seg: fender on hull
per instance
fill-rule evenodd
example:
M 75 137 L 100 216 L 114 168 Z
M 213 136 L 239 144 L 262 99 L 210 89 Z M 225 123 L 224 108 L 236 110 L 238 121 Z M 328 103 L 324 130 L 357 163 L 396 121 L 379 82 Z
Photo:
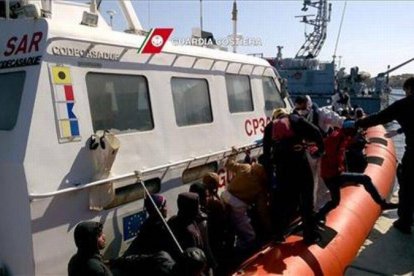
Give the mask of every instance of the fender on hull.
M 283 244 L 269 246 L 246 261 L 235 275 L 343 275 L 346 267 L 350 264 L 373 227 L 381 212 L 380 206 L 376 204 L 362 186 L 348 186 L 341 189 L 341 201 L 338 207 L 330 212 L 327 217 L 326 226 L 335 230 L 337 234 L 324 249 L 316 245 L 306 246 L 302 241 L 302 237 L 294 235 L 289 236 Z M 389 194 L 393 186 L 397 163 L 393 141 L 384 137 L 385 130 L 381 125 L 367 130 L 366 137 L 370 142 L 365 149 L 368 160 L 368 165 L 365 171 L 366 175 L 370 176 L 377 189 L 383 197 Z

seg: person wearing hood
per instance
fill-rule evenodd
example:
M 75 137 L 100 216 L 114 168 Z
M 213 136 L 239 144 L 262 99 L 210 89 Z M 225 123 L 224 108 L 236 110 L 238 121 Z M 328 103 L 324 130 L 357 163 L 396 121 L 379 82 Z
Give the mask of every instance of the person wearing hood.
M 112 275 L 111 271 L 106 267 L 100 254 L 100 250 L 104 249 L 106 242 L 102 223 L 90 221 L 83 221 L 78 224 L 75 229 L 74 234 L 75 243 L 78 249 L 77 253 L 70 259 L 68 266 L 68 275 L 71 276 L 110 276 Z
M 168 220 L 168 224 L 182 248 L 184 250 L 191 247 L 196 247 L 204 250 L 204 246 L 202 236 L 197 221 L 197 219 L 200 213 L 199 202 L 199 196 L 195 193 L 189 192 L 185 192 L 178 195 L 177 202 L 178 211 L 177 215 L 173 216 Z M 179 252 L 175 245 L 169 249 L 169 252 L 174 259 L 178 259 L 181 252 Z
M 216 237 L 211 237 L 209 233 L 210 232 L 208 220 L 207 199 L 207 186 L 203 183 L 197 182 L 190 185 L 189 192 L 195 193 L 199 195 L 200 208 L 199 214 L 196 219 L 197 224 L 200 230 L 201 235 L 203 242 L 204 248 L 204 252 L 208 260 L 209 265 L 212 269 L 216 269 L 218 265 L 215 255 L 214 255 L 210 246 L 210 237 L 214 239 Z

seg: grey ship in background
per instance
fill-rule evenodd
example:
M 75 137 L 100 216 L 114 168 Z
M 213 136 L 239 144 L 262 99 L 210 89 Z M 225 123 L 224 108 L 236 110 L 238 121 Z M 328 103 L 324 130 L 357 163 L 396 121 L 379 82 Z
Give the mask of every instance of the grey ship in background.
M 337 69 L 336 58 L 335 53 L 331 62 L 323 62 L 316 59 L 322 48 L 327 36 L 327 25 L 330 20 L 331 14 L 331 4 L 326 0 L 310 1 L 312 0 L 304 0 L 302 11 L 306 12 L 310 8 L 316 9 L 316 15 L 300 15 L 301 22 L 313 27 L 313 31 L 309 34 L 305 34 L 306 39 L 294 58 L 283 58 L 282 53 L 282 46 L 277 46 L 278 50 L 276 58 L 266 58 L 277 70 L 281 78 L 285 80 L 286 87 L 290 95 L 294 98 L 299 95 L 308 95 L 320 106 L 331 105 L 331 98 L 337 90 L 347 91 L 351 98 L 351 105 L 361 107 L 368 113 L 376 112 L 388 105 L 388 101 L 390 89 L 388 85 L 388 74 L 403 65 L 380 74 L 376 77 L 373 84 L 369 73 L 360 71 L 358 67 L 352 67 L 349 74 L 345 72 L 345 68 Z

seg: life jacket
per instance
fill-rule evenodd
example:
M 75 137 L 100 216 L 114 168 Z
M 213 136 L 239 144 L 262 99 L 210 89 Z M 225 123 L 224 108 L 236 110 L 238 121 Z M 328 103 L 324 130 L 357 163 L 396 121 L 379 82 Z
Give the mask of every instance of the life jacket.
M 291 138 L 294 136 L 294 132 L 291 125 L 290 121 L 289 116 L 284 117 L 279 119 L 277 119 L 273 122 L 272 135 L 272 140 L 275 142 L 279 142 L 283 140 Z

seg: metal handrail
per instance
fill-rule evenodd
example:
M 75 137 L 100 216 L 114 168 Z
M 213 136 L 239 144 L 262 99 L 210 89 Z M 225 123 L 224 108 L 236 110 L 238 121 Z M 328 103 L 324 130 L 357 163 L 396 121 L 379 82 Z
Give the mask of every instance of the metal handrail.
M 88 188 L 97 186 L 105 184 L 110 182 L 136 177 L 136 171 L 129 173 L 108 178 L 87 183 L 83 185 L 58 190 L 53 192 L 39 193 L 29 193 L 29 200 L 46 198 L 71 192 L 82 190 Z M 196 157 L 190 158 L 183 160 L 163 165 L 158 166 L 151 168 L 138 171 L 141 175 L 147 174 L 151 172 L 172 167 L 210 157 L 232 151 L 227 149 L 225 150 L 219 151 Z M 238 148 L 238 153 L 249 148 L 252 149 L 256 148 L 261 147 L 261 143 L 255 143 L 242 146 Z M 231 155 L 231 154 L 227 155 L 223 155 L 222 159 L 223 159 Z

